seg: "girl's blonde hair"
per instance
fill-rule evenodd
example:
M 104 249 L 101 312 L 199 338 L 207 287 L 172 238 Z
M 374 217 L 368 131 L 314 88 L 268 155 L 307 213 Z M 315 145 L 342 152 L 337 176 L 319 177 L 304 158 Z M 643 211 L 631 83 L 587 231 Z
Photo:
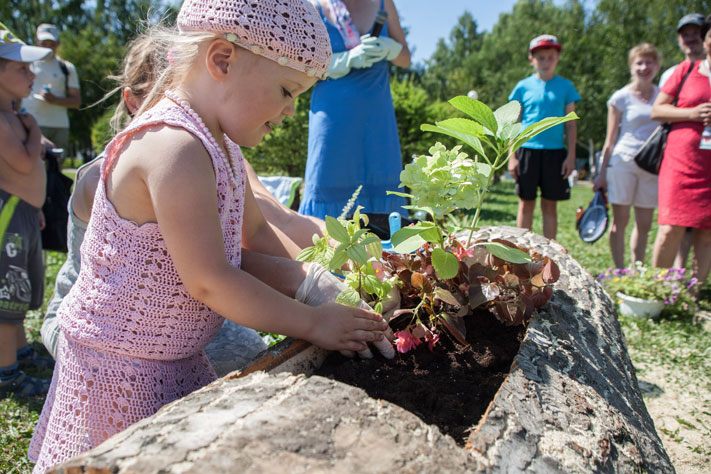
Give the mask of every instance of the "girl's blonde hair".
M 124 88 L 129 88 L 134 95 L 139 98 L 145 98 L 156 82 L 156 76 L 160 74 L 161 69 L 165 67 L 163 63 L 164 52 L 160 44 L 155 42 L 149 34 L 142 34 L 129 43 L 129 49 L 124 58 L 122 72 L 118 75 L 108 77 L 117 81 L 117 85 L 107 96 L 116 92 L 120 92 L 120 99 L 110 123 L 114 133 L 121 131 L 130 121 L 132 115 L 125 102 L 123 92 Z
M 170 28 L 159 25 L 150 29 L 145 35 L 149 38 L 154 48 L 161 51 L 160 58 L 154 58 L 154 82 L 149 91 L 145 94 L 143 102 L 136 115 L 140 114 L 156 105 L 162 98 L 165 92 L 179 85 L 185 78 L 196 61 L 201 44 L 222 37 L 214 32 L 180 32 L 175 28 Z
M 628 65 L 631 67 L 634 61 L 638 57 L 648 57 L 653 59 L 658 65 L 662 65 L 662 54 L 658 51 L 656 47 L 650 43 L 646 42 L 637 45 L 630 49 L 628 56 Z

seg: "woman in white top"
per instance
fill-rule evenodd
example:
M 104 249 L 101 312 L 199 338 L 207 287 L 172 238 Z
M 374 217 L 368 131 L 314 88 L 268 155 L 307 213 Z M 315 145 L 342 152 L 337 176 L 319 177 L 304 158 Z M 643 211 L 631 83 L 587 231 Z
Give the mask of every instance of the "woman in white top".
M 634 206 L 635 223 L 630 242 L 634 261 L 644 261 L 649 231 L 651 227 L 654 211 L 657 205 L 657 176 L 638 167 L 633 159 L 635 153 L 658 125 L 651 117 L 651 109 L 659 89 L 652 81 L 658 73 L 661 63 L 661 55 L 654 46 L 646 42 L 630 49 L 628 60 L 631 74 L 631 83 L 616 91 L 608 101 L 608 115 L 607 134 L 603 150 L 600 172 L 594 183 L 594 189 L 607 189 L 609 202 L 612 206 L 612 225 L 609 238 L 614 263 L 617 268 L 625 267 L 625 229 L 630 217 L 630 208 Z

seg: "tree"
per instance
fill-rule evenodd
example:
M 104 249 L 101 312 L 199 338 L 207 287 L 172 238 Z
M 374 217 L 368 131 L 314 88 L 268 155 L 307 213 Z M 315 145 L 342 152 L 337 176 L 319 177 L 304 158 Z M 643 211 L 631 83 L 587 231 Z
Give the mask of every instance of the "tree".
M 177 9 L 163 0 L 13 0 L 8 0 L 0 4 L 0 18 L 19 37 L 31 44 L 37 27 L 40 23 L 53 23 L 61 29 L 61 39 L 58 54 L 75 65 L 79 76 L 82 99 L 82 108 L 69 111 L 71 126 L 71 138 L 79 150 L 91 151 L 90 131 L 95 121 L 109 108 L 117 102 L 118 97 L 113 97 L 98 106 L 91 107 L 115 86 L 107 77 L 118 72 L 127 43 L 137 35 L 147 25 L 154 24 L 164 17 L 169 23 L 177 14 Z

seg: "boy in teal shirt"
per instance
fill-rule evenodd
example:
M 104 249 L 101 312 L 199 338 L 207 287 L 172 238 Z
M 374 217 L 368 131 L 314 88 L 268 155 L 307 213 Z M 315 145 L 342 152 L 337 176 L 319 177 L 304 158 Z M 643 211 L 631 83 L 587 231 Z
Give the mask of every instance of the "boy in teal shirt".
M 519 198 L 517 225 L 524 228 L 531 229 L 538 188 L 541 187 L 541 209 L 543 217 L 543 236 L 553 240 L 557 233 L 557 201 L 570 199 L 570 188 L 567 179 L 574 169 L 577 132 L 576 121 L 569 121 L 541 133 L 524 144 L 510 159 L 508 167 L 509 172 L 516 181 L 516 191 Z M 529 47 L 529 61 L 535 69 L 535 73 L 518 82 L 508 100 L 517 100 L 522 106 L 522 116 L 521 121 L 524 128 L 542 119 L 549 117 L 559 117 L 575 110 L 575 103 L 581 99 L 572 82 L 555 74 L 555 69 L 559 60 L 559 54 L 562 48 L 556 37 L 552 35 L 541 35 L 531 41 Z M 567 153 L 563 136 L 567 135 Z

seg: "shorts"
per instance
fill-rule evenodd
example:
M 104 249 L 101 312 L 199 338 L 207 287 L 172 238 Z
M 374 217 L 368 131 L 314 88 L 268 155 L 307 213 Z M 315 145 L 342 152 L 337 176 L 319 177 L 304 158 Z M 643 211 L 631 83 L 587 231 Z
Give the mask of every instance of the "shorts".
M 648 172 L 637 166 L 634 160 L 627 161 L 621 160 L 613 160 L 613 164 L 608 167 L 606 171 L 608 202 L 612 204 L 652 209 L 657 207 L 658 189 L 658 176 Z
M 21 324 L 27 311 L 41 307 L 44 291 L 44 272 L 39 221 L 39 209 L 20 199 L 0 189 L 0 268 L 0 324 Z
M 69 128 L 49 127 L 43 126 L 39 126 L 43 136 L 53 142 L 57 148 L 63 148 L 65 157 L 69 152 Z
M 516 184 L 516 193 L 521 200 L 536 200 L 539 186 L 541 189 L 541 198 L 554 201 L 570 200 L 570 185 L 568 180 L 561 175 L 562 166 L 567 156 L 566 149 L 537 149 L 521 148 L 515 153 L 519 163 L 517 169 L 518 178 Z

